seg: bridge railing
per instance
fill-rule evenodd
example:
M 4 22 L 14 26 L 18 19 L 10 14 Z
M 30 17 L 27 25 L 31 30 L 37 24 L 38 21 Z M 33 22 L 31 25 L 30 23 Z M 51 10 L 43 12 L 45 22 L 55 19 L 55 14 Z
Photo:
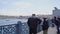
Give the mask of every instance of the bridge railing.
M 16 24 L 4 25 L 0 26 L 0 34 L 28 34 L 29 33 L 29 29 L 27 23 L 20 23 L 22 22 Z M 40 32 L 41 28 L 41 26 L 38 26 L 38 27 L 37 31 Z
M 16 33 L 17 29 L 17 25 L 16 27 L 17 24 L 10 24 L 12 25 L 8 25 L 0 26 L 0 34 L 16 34 L 17 32 Z

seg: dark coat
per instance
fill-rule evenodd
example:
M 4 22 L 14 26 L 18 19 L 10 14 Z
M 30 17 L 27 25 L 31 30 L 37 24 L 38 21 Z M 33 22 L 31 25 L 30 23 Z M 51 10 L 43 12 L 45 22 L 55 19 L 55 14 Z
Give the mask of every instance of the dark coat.
M 52 23 L 53 23 L 57 26 L 60 24 L 59 21 L 60 20 L 52 19 Z
M 37 28 L 38 24 L 42 23 L 41 22 L 41 20 L 35 17 L 36 18 L 31 17 L 29 19 L 28 17 L 28 22 L 27 23 L 30 28 Z
M 47 30 L 49 26 L 48 21 L 48 20 L 44 21 L 43 22 L 42 29 L 45 30 Z

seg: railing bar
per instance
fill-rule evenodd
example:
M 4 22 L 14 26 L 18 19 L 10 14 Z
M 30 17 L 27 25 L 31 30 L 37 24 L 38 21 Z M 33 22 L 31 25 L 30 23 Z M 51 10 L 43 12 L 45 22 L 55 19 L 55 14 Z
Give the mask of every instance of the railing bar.
M 3 34 L 3 26 L 2 28 L 2 34 Z

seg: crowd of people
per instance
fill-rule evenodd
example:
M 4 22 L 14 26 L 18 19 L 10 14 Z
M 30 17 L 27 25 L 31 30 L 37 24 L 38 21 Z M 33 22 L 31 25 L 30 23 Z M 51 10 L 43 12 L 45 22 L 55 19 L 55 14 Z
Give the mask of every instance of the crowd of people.
M 28 19 L 27 23 L 29 27 L 29 34 L 37 34 L 37 26 L 42 23 L 44 24 L 42 26 L 43 34 L 48 34 L 49 24 L 49 22 L 47 18 L 43 18 L 43 22 L 41 19 L 35 16 L 37 15 L 33 14 L 32 15 L 32 16 L 28 18 Z M 53 19 L 51 19 L 52 25 L 53 28 L 55 24 L 57 28 L 57 34 L 60 34 L 60 29 L 59 31 L 60 27 L 59 29 L 60 25 L 60 17 L 55 17 L 55 15 Z

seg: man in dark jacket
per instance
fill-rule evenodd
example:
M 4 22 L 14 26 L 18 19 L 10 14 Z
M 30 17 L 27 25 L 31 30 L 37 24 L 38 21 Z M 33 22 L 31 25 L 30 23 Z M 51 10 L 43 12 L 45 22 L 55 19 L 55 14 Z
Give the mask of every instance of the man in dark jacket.
M 60 18 L 58 16 L 57 21 L 57 34 L 60 34 Z
M 42 27 L 43 31 L 43 34 L 48 34 L 47 31 L 48 33 L 48 28 L 49 26 L 47 18 L 43 18 L 43 23 Z
M 54 20 L 53 18 L 52 23 L 54 23 L 57 27 L 57 34 L 60 34 L 59 28 L 60 26 L 60 18 L 58 17 L 59 18 L 54 17 Z
M 35 14 L 32 14 L 32 17 L 28 18 L 28 22 L 27 23 L 29 27 L 29 34 L 37 34 L 37 27 L 39 23 L 40 25 L 41 21 L 41 20 L 36 17 Z

